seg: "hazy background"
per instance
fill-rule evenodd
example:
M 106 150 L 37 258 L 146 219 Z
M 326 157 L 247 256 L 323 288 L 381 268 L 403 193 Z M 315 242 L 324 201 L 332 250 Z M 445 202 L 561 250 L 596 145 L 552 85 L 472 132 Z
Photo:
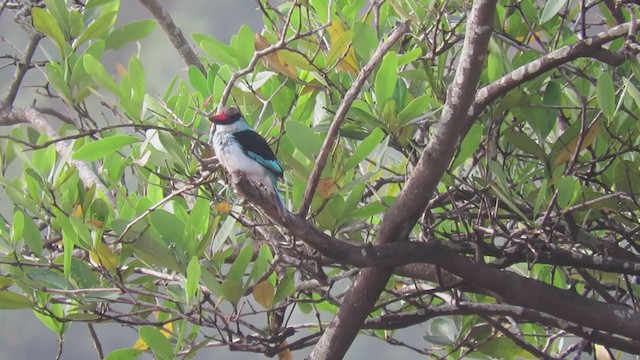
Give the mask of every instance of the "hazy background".
M 242 24 L 249 24 L 257 33 L 262 27 L 262 16 L 253 0 L 198 0 L 182 1 L 160 0 L 187 38 L 191 40 L 190 34 L 194 32 L 208 33 L 225 42 L 238 31 Z M 31 311 L 14 311 L 0 310 L 0 360 L 11 359 L 54 359 L 58 351 L 57 336 L 42 324 Z M 147 92 L 161 97 L 173 76 L 185 76 L 185 65 L 162 31 L 158 26 L 153 33 L 141 42 L 141 59 L 144 65 L 147 82 Z M 364 335 L 358 337 L 347 355 L 348 359 L 382 359 L 394 357 L 417 358 L 417 354 L 405 348 L 390 346 L 379 340 Z M 74 323 L 65 335 L 62 359 L 96 359 L 97 355 L 86 324 Z M 138 337 L 134 329 L 115 324 L 99 324 L 95 327 L 105 355 L 117 348 L 132 346 Z M 26 34 L 13 22 L 13 13 L 5 9 L 0 19 L 0 55 L 16 54 L 16 49 L 23 51 L 27 42 Z M 202 349 L 195 359 L 264 359 L 264 355 L 248 353 L 230 352 L 227 347 Z M 132 21 L 152 17 L 137 1 L 121 0 L 121 8 L 125 10 L 119 12 L 118 24 L 122 25 Z M 130 44 L 116 52 L 108 51 L 102 61 L 112 72 L 118 62 L 127 65 L 129 57 L 137 52 L 137 45 Z M 0 94 L 3 98 L 14 72 L 15 66 L 2 67 L 10 60 L 0 59 Z M 405 330 L 403 339 L 415 346 L 426 346 L 421 336 L 425 333 L 414 326 L 411 330 Z M 44 85 L 45 79 L 38 70 L 31 70 L 22 85 Z M 23 89 L 14 106 L 30 106 L 34 100 L 32 89 Z M 14 211 L 1 197 L 5 195 L 0 190 L 0 212 L 8 218 Z M 39 45 L 55 56 L 57 52 L 48 39 L 44 39 Z M 309 351 L 294 352 L 294 358 L 303 358 Z M 34 60 L 45 60 L 43 52 L 37 51 Z M 41 105 L 47 102 L 40 96 L 37 103 Z M 0 133 L 8 133 L 9 129 L 0 127 Z M 140 359 L 153 358 L 148 353 Z M 292 324 L 299 319 L 292 318 Z

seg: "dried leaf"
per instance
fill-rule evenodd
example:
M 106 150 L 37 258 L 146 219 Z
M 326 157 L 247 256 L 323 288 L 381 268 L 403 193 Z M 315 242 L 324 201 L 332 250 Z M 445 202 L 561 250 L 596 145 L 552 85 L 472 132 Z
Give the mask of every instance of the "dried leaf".
M 569 161 L 573 155 L 575 151 L 578 144 L 580 137 L 579 133 L 569 141 L 569 143 L 562 147 L 558 153 L 554 161 L 554 165 L 559 165 Z M 596 119 L 590 126 L 581 145 L 580 152 L 592 144 L 593 144 L 597 136 L 600 132 L 600 122 Z
M 332 178 L 321 178 L 318 184 L 317 191 L 320 196 L 324 199 L 325 199 L 329 198 L 332 194 L 336 192 L 337 188 L 337 184 L 335 180 Z
M 213 205 L 213 209 L 218 212 L 226 214 L 231 212 L 232 207 L 228 202 L 224 201 Z
M 354 75 L 357 75 L 360 69 L 355 53 L 354 47 L 350 44 L 346 53 L 342 59 L 338 64 L 338 68 L 342 70 L 346 71 Z M 349 31 L 341 21 L 337 19 L 333 19 L 331 25 L 326 29 L 329 33 L 330 39 L 333 46 L 343 34 Z
M 264 280 L 254 286 L 252 293 L 254 298 L 263 308 L 267 309 L 271 308 L 273 304 L 274 294 L 274 287 L 268 280 Z
M 274 71 L 291 78 L 297 79 L 298 75 L 293 65 L 284 60 L 279 54 L 279 51 L 276 51 L 262 57 L 263 62 L 267 68 Z M 263 50 L 271 45 L 266 38 L 259 34 L 255 34 L 254 39 L 255 43 L 254 44 L 257 51 Z

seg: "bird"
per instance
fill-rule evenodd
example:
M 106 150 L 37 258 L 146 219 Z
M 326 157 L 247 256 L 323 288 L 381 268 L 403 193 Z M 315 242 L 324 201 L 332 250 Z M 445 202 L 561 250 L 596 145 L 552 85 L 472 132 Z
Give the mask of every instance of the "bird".
M 284 200 L 277 187 L 277 180 L 283 178 L 284 170 L 282 165 L 265 139 L 255 131 L 251 127 L 246 121 L 240 111 L 234 107 L 222 107 L 217 114 L 210 116 L 209 120 L 215 125 L 215 131 L 212 140 L 214 151 L 221 164 L 232 176 L 237 171 L 242 172 L 248 180 L 261 184 L 278 197 L 280 204 L 284 209 Z

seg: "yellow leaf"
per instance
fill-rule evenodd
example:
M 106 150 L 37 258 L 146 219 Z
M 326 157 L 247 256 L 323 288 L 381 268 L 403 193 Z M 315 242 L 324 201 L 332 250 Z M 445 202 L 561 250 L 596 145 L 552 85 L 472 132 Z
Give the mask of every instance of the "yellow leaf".
M 93 251 L 89 251 L 90 259 L 92 262 L 110 271 L 116 271 L 118 264 L 118 258 L 117 254 L 110 249 L 107 245 L 101 242 L 98 242 Z
M 95 220 L 90 220 L 86 221 L 86 223 L 95 227 L 100 228 L 104 226 L 104 222 L 100 220 L 94 219 Z
M 264 280 L 254 286 L 252 293 L 254 298 L 263 308 L 268 309 L 273 305 L 274 293 L 274 288 L 272 284 L 268 280 Z
M 171 322 L 164 324 L 162 330 L 161 328 L 161 333 L 167 338 L 172 338 L 173 336 L 172 332 L 173 330 L 173 323 Z
M 575 151 L 578 144 L 580 137 L 579 133 L 569 141 L 566 145 L 561 148 L 556 157 L 554 161 L 554 165 L 559 165 L 569 161 L 572 157 Z M 588 146 L 592 145 L 600 131 L 600 122 L 596 119 L 589 127 L 582 143 L 580 147 L 580 151 L 584 150 Z
M 298 75 L 293 65 L 283 60 L 280 56 L 278 51 L 270 53 L 262 58 L 263 62 L 269 69 L 291 78 L 297 79 Z M 271 45 L 266 38 L 259 34 L 255 34 L 254 39 L 254 44 L 257 51 L 263 50 Z
M 218 212 L 223 213 L 230 213 L 232 208 L 232 207 L 228 202 L 224 201 L 213 205 L 213 209 Z
M 124 67 L 121 63 L 117 62 L 115 65 L 115 69 L 117 74 L 121 77 L 127 76 L 129 74 L 128 71 L 125 66 Z
M 83 213 L 83 211 L 82 204 L 78 203 L 74 208 L 72 213 L 71 215 L 75 217 L 82 217 Z
M 360 69 L 357 60 L 353 47 L 349 43 L 348 49 L 346 53 L 338 64 L 338 68 L 342 70 L 346 71 L 352 74 L 357 75 Z M 351 31 L 346 29 L 345 25 L 341 21 L 337 19 L 333 19 L 331 25 L 326 29 L 329 33 L 330 38 L 332 45 L 335 45 L 344 34 Z
M 335 180 L 331 178 L 321 178 L 318 184 L 317 191 L 320 196 L 324 199 L 326 199 L 334 193 L 337 189 L 337 184 Z
M 144 351 L 148 349 L 148 345 L 140 338 L 138 338 L 136 342 L 133 346 L 134 349 L 140 350 Z
M 281 360 L 292 360 L 292 354 L 290 350 L 291 349 L 287 349 L 283 351 L 282 350 L 279 354 L 278 352 L 278 359 Z M 288 344 L 286 340 L 285 340 L 279 344 L 282 346 L 287 346 Z

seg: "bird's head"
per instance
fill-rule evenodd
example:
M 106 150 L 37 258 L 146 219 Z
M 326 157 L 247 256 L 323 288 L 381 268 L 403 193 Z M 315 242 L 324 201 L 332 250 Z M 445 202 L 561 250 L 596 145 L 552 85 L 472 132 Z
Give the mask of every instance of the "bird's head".
M 213 123 L 219 125 L 230 125 L 243 118 L 240 112 L 237 108 L 233 107 L 223 107 L 218 113 L 208 118 Z

